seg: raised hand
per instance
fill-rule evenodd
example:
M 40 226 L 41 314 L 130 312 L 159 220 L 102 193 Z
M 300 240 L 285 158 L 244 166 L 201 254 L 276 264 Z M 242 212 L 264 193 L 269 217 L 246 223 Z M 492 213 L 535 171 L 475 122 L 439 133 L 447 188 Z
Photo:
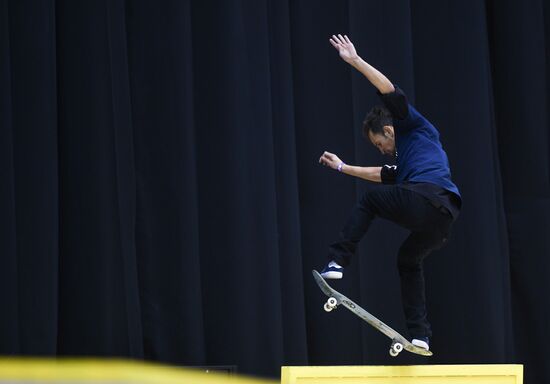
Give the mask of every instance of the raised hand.
M 342 162 L 339 158 L 339 157 L 334 154 L 325 151 L 320 158 L 318 162 L 322 164 L 336 170 L 338 167 Z
M 357 53 L 353 44 L 347 36 L 347 35 L 342 36 L 340 33 L 338 36 L 334 35 L 329 39 L 330 43 L 332 44 L 334 48 L 338 50 L 340 57 L 346 62 L 351 64 L 354 60 L 358 58 Z

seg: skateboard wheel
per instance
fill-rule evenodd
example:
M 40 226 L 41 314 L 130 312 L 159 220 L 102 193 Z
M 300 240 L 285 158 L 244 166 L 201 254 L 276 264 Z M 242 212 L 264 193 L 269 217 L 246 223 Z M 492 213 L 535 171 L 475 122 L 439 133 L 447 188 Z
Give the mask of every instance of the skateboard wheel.
M 389 353 L 392 357 L 396 357 L 399 353 L 400 352 L 396 352 L 393 348 L 390 348 Z
M 395 343 L 392 347 L 392 348 L 395 352 L 400 353 L 403 349 L 403 345 L 400 343 Z
M 327 302 L 327 304 L 331 307 L 336 307 L 337 305 L 337 299 L 333 297 L 330 297 Z
M 324 310 L 327 312 L 331 312 L 333 309 L 333 307 L 329 306 L 328 303 L 325 303 L 324 306 Z

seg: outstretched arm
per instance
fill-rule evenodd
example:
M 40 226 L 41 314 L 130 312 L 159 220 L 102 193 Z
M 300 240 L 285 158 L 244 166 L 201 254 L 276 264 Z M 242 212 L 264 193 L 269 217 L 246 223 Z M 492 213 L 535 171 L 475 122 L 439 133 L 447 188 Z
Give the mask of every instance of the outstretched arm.
M 329 39 L 331 44 L 337 49 L 342 59 L 346 62 L 351 65 L 361 73 L 383 94 L 394 92 L 395 88 L 389 79 L 376 69 L 362 59 L 356 52 L 354 45 L 346 35 L 343 36 L 339 34 L 338 36 L 334 35 Z
M 336 155 L 329 152 L 324 152 L 320 159 L 319 158 L 319 163 L 346 174 L 364 179 L 369 181 L 376 182 L 381 182 L 381 171 L 382 167 L 365 167 L 353 166 L 345 164 L 339 159 Z

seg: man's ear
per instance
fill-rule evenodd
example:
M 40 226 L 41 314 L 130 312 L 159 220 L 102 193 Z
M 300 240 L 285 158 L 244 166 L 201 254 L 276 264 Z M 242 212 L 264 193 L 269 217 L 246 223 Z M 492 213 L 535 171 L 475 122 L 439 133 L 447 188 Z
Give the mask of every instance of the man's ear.
M 393 126 L 389 126 L 387 125 L 383 127 L 384 135 L 386 137 L 393 139 L 394 137 L 394 130 Z

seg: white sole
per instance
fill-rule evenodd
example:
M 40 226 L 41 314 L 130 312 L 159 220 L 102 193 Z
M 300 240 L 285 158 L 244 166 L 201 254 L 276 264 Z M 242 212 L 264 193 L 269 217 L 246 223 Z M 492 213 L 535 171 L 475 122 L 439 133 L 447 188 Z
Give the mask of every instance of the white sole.
M 343 275 L 343 272 L 338 272 L 331 271 L 327 272 L 320 275 L 325 279 L 342 279 Z
M 421 340 L 415 339 L 412 342 L 412 344 L 420 348 L 422 348 L 429 351 L 429 345 L 425 342 Z

